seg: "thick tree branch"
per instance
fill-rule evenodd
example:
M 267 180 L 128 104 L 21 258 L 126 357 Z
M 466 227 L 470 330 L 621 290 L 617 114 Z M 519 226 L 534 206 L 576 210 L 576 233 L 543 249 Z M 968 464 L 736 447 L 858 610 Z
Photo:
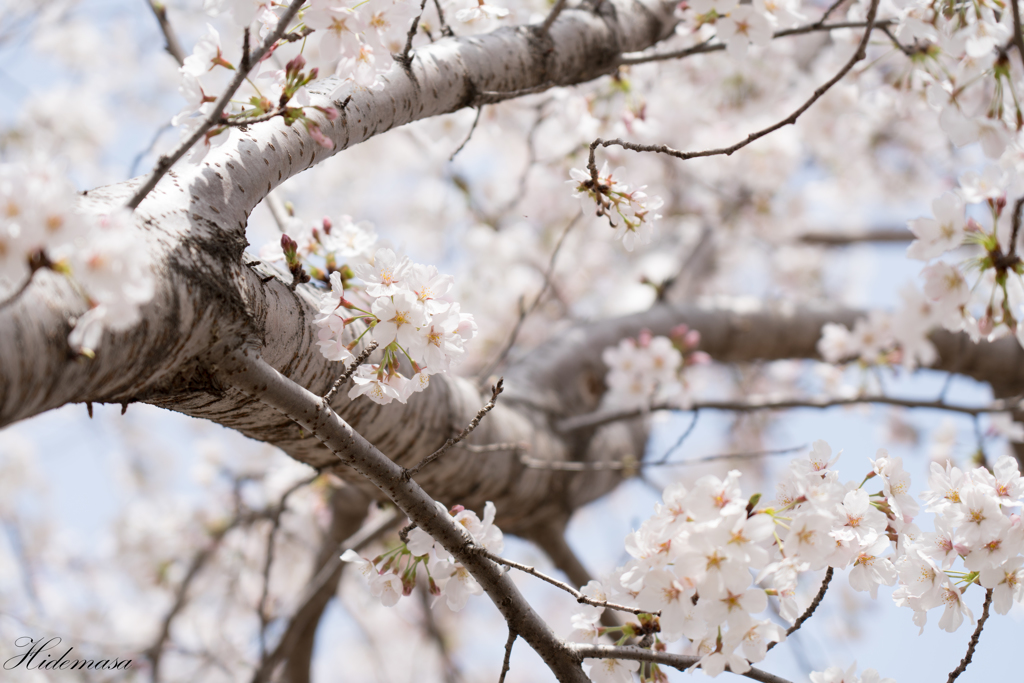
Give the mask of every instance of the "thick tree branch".
M 253 349 L 232 352 L 220 365 L 216 375 L 222 380 L 280 411 L 322 441 L 342 463 L 370 481 L 398 506 L 409 519 L 434 539 L 472 574 L 497 607 L 510 627 L 537 652 L 559 680 L 583 683 L 587 680 L 570 650 L 558 640 L 513 584 L 509 576 L 497 565 L 480 555 L 452 517 L 439 511 L 432 498 L 412 480 L 404 476 L 404 470 L 394 463 L 323 404 L 318 397 L 289 380 L 263 361 Z

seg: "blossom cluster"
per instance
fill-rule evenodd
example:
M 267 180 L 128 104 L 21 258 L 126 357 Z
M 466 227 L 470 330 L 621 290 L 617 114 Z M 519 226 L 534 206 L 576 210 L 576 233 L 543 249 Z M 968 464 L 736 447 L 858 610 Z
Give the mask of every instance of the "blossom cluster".
M 950 465 L 932 464 L 928 490 L 922 494 L 927 511 L 936 515 L 935 531 L 908 538 L 897 564 L 901 585 L 894 594 L 895 603 L 914 609 L 914 622 L 924 629 L 929 609 L 945 606 L 939 627 L 951 632 L 959 627 L 965 616 L 973 621 L 973 615 L 962 599 L 962 592 L 974 582 L 993 591 L 992 606 L 997 614 L 1006 614 L 1014 602 L 1024 600 L 1024 558 L 1020 554 L 1024 547 L 1024 530 L 1019 513 L 1024 497 L 1024 484 L 1015 459 L 1008 455 L 999 459 L 991 471 L 981 466 L 967 473 Z M 954 571 L 953 566 L 960 559 L 967 571 Z
M 342 82 L 329 97 L 351 84 L 364 88 L 377 89 L 384 86 L 380 76 L 393 66 L 393 55 L 403 54 L 410 29 L 419 16 L 419 3 L 408 0 L 376 0 L 372 3 L 349 0 L 311 0 L 300 9 L 291 34 L 295 36 L 311 35 L 320 62 L 330 67 Z M 207 3 L 207 9 L 215 14 L 228 13 L 234 21 L 232 33 L 239 35 L 238 46 L 225 50 L 219 32 L 211 26 L 182 64 L 180 92 L 187 103 L 171 122 L 181 128 L 182 137 L 188 137 L 210 114 L 225 76 L 241 66 L 241 30 L 258 20 L 265 35 L 279 26 L 279 9 L 289 4 L 278 0 L 214 0 Z M 316 141 L 330 150 L 334 142 L 323 134 L 318 122 L 309 117 L 310 110 L 317 110 L 332 121 L 338 116 L 336 108 L 311 105 L 306 86 L 319 78 L 319 67 L 306 69 L 306 58 L 300 53 L 281 70 L 268 58 L 287 40 L 282 38 L 255 67 L 234 102 L 233 109 L 225 113 L 231 123 L 244 124 L 249 119 L 280 115 L 289 126 L 300 121 Z M 456 20 L 469 23 L 485 18 L 503 19 L 510 11 L 479 0 L 472 0 L 469 7 L 457 7 Z M 225 142 L 229 128 L 226 124 L 214 126 L 194 150 L 192 160 L 201 159 L 210 148 Z
M 212 147 L 222 144 L 228 139 L 229 123 L 240 125 L 253 118 L 280 115 L 287 125 L 300 121 L 313 138 L 323 147 L 331 149 L 334 143 L 322 133 L 318 123 L 309 117 L 307 110 L 317 110 L 330 120 L 337 119 L 337 108 L 311 105 L 307 85 L 317 79 L 319 74 L 317 68 L 306 69 L 306 59 L 301 54 L 287 62 L 284 69 L 277 68 L 271 60 L 265 59 L 254 66 L 243 88 L 234 98 L 241 104 L 223 112 L 221 122 L 210 129 L 192 150 L 191 160 L 200 161 Z M 183 138 L 189 137 L 211 114 L 225 76 L 236 69 L 236 64 L 226 58 L 219 34 L 212 26 L 208 26 L 208 33 L 197 42 L 191 55 L 186 57 L 180 69 L 181 80 L 179 91 L 186 101 L 185 105 L 172 119 L 172 125 L 179 126 Z M 242 60 L 236 58 L 239 68 Z
M 354 385 L 348 394 L 352 399 L 364 394 L 377 403 L 406 402 L 411 395 L 426 388 L 431 375 L 448 371 L 460 362 L 464 353 L 464 344 L 475 336 L 477 328 L 472 316 L 461 312 L 460 305 L 447 299 L 454 281 L 452 276 L 439 273 L 435 266 L 414 263 L 386 248 L 371 250 L 377 238 L 373 226 L 367 222 L 354 223 L 349 216 L 342 216 L 337 225 L 325 218 L 320 229 L 300 230 L 296 240 L 284 235 L 280 245 L 269 245 L 261 250 L 261 258 L 268 261 L 285 260 L 294 277 L 304 272 L 303 259 L 316 255 L 324 259 L 325 269 L 312 268 L 314 278 L 330 284 L 330 290 L 322 294 L 315 323 L 318 327 L 318 345 L 323 356 L 332 361 L 352 362 L 355 358 L 353 351 L 367 334 L 377 344 L 383 356 L 377 364 L 360 364 L 352 378 Z M 408 378 L 401 370 L 402 360 L 407 361 L 412 373 Z
M 615 231 L 615 239 L 622 239 L 623 247 L 628 251 L 632 251 L 637 244 L 646 244 L 651 241 L 653 234 L 653 223 L 661 218 L 660 214 L 652 213 L 663 205 L 663 200 L 659 197 L 648 197 L 644 190 L 646 186 L 631 190 L 624 184 L 614 178 L 605 165 L 595 180 L 587 170 L 573 168 L 570 172 L 571 180 L 567 181 L 574 186 L 574 197 L 580 199 L 586 212 L 593 209 L 596 204 L 596 216 L 605 216 Z M 614 172 L 619 173 L 621 169 Z
M 910 83 L 926 92 L 929 105 L 938 113 L 941 127 L 957 147 L 979 141 L 986 156 L 995 160 L 1003 155 L 1016 135 L 1022 116 L 1019 87 L 1012 77 L 1009 56 L 1005 48 L 1013 34 L 1013 12 L 1006 12 L 1001 4 L 983 2 L 960 6 L 954 12 L 927 0 L 916 0 L 900 5 L 895 37 L 904 44 L 915 44 L 913 64 L 916 70 Z
M 128 210 L 119 210 L 97 217 L 79 213 L 77 206 L 78 196 L 70 182 L 53 167 L 44 165 L 2 164 L 0 168 L 0 299 L 6 299 L 18 292 L 39 269 L 47 269 L 64 274 L 73 282 L 89 308 L 75 323 L 68 340 L 74 350 L 92 356 L 99 345 L 104 330 L 124 330 L 140 320 L 140 307 L 152 298 L 155 286 L 151 268 L 151 258 Z
M 408 533 L 408 542 L 372 559 L 361 557 L 355 550 L 347 550 L 340 559 L 356 564 L 367 580 L 371 594 L 380 599 L 384 606 L 394 606 L 401 596 L 410 594 L 416 582 L 418 568 L 423 564 L 430 593 L 439 597 L 443 595 L 450 610 L 461 611 L 470 596 L 483 594 L 482 588 L 469 572 L 427 534 L 417 527 Z M 496 508 L 492 502 L 486 502 L 482 521 L 473 511 L 456 506 L 449 511 L 437 503 L 442 512 L 451 514 L 464 531 L 468 540 L 494 554 L 499 554 L 503 549 L 503 533 L 494 523 Z
M 601 356 L 609 371 L 606 380 L 609 389 L 605 394 L 605 405 L 618 408 L 642 408 L 666 401 L 685 402 L 685 383 L 682 377 L 683 368 L 709 362 L 711 358 L 704 352 L 696 350 L 700 342 L 700 333 L 682 324 L 672 330 L 670 336 L 655 336 L 644 329 L 637 339 L 625 338 L 617 346 L 605 348 Z
M 947 192 L 932 202 L 932 216 L 908 221 L 915 238 L 906 251 L 909 258 L 930 262 L 922 271 L 923 293 L 910 286 L 902 292 L 903 304 L 894 314 L 875 312 L 857 322 L 852 330 L 837 324 L 825 324 L 818 349 L 825 361 L 834 362 L 857 356 L 863 363 L 878 364 L 902 362 L 907 366 L 929 365 L 938 355 L 926 335 L 940 325 L 953 332 L 964 331 L 975 341 L 1016 334 L 1019 343 L 1024 343 L 1024 279 L 1024 263 L 1016 252 L 1014 223 L 1020 224 L 1019 207 L 1009 200 L 1010 196 L 1024 197 L 1024 180 L 1015 169 L 990 165 L 981 173 L 971 171 L 964 174 L 957 189 Z M 983 223 L 967 215 L 972 204 L 988 215 Z M 944 260 L 965 246 L 971 247 L 971 253 L 955 262 Z
M 786 633 L 780 625 L 760 615 L 774 598 L 779 616 L 792 625 L 802 613 L 795 594 L 800 574 L 826 568 L 849 569 L 849 586 L 877 598 L 878 586 L 899 584 L 893 600 L 915 609 L 914 623 L 924 625 L 928 609 L 946 607 L 938 626 L 953 632 L 970 613 L 952 576 L 965 587 L 975 582 L 993 590 L 995 611 L 1006 614 L 1012 602 L 1023 599 L 1024 532 L 1018 515 L 1012 512 L 1024 501 L 1024 487 L 1014 459 L 1008 456 L 998 461 L 992 473 L 980 467 L 968 475 L 953 467 L 934 465 L 929 490 L 922 497 L 930 511 L 938 515 L 935 532 L 923 534 L 912 521 L 920 507 L 910 494 L 910 477 L 898 459 L 880 449 L 863 481 L 842 483 L 832 467 L 838 458 L 826 442 L 816 440 L 807 459 L 794 459 L 771 504 L 759 506 L 760 494 L 745 498 L 739 487 L 740 472 L 732 471 L 723 479 L 706 475 L 688 488 L 680 482 L 668 487 L 653 516 L 626 538 L 626 549 L 633 559 L 600 582 L 590 582 L 583 592 L 594 599 L 628 605 L 659 616 L 628 627 L 630 637 L 639 631 L 652 635 L 655 645 L 684 640 L 684 653 L 700 657 L 699 666 L 714 677 L 727 667 L 740 674 L 765 657 L 768 644 L 784 640 Z M 603 608 L 586 606 L 573 615 L 571 639 L 588 643 L 628 628 L 603 628 L 599 622 Z M 631 680 L 627 666 L 600 666 L 601 680 Z M 816 681 L 858 680 L 836 669 L 817 674 Z M 963 558 L 968 572 L 953 572 L 950 568 L 957 557 Z M 878 681 L 876 672 L 865 672 L 864 681 Z M 866 487 L 873 480 L 881 485 L 871 494 Z
M 935 303 L 941 325 L 952 331 L 965 331 L 976 341 L 983 338 L 990 340 L 1008 334 L 1016 334 L 1019 342 L 1024 346 L 1024 326 L 1019 324 L 1024 317 L 1024 263 L 1018 255 L 1017 243 L 1021 206 L 1009 198 L 1024 196 L 1024 179 L 1014 167 L 1006 169 L 990 165 L 983 173 L 969 172 L 962 175 L 957 192 L 947 192 L 933 202 L 933 217 L 909 222 L 916 239 L 908 249 L 908 257 L 929 261 L 954 251 L 966 244 L 975 246 L 970 255 L 958 263 L 936 260 L 923 270 L 925 294 Z M 975 204 L 988 216 L 983 223 L 967 216 L 967 208 Z
M 901 364 L 908 369 L 931 365 L 937 357 L 937 352 L 927 335 L 942 322 L 941 309 L 914 286 L 907 286 L 901 292 L 902 304 L 896 312 L 871 311 L 867 316 L 857 320 L 852 330 L 839 323 L 826 323 L 822 329 L 822 336 L 817 345 L 818 352 L 827 363 L 835 363 L 854 358 L 867 365 L 892 365 Z

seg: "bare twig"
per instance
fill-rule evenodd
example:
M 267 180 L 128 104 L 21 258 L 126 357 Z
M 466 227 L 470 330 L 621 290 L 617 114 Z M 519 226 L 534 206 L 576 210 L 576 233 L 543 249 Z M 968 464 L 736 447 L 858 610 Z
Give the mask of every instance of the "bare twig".
M 410 53 L 412 50 L 412 44 L 420 23 L 426 4 L 427 0 L 421 0 L 419 11 L 408 31 L 406 43 L 402 53 L 395 58 L 407 73 L 411 73 L 411 66 L 412 60 Z
M 821 585 L 818 592 L 808 607 L 786 632 L 787 637 L 791 635 L 800 628 L 805 621 L 811 617 L 823 599 L 833 577 L 833 567 L 828 567 Z M 778 644 L 776 641 L 768 644 L 766 650 L 770 650 Z
M 1011 258 L 1016 255 L 1022 220 L 1022 213 L 1024 213 L 1024 196 L 1016 200 L 1013 207 L 1012 224 L 1012 231 L 1010 244 L 1007 256 Z M 1012 0 L 1015 7 L 1017 0 Z
M 843 232 L 812 232 L 801 234 L 798 238 L 799 242 L 806 244 L 826 246 L 841 246 L 869 242 L 885 243 L 894 242 L 907 242 L 914 239 L 914 234 L 905 228 L 896 228 L 888 229 L 883 228 L 859 231 Z
M 1005 412 L 1015 410 L 1020 402 L 1020 398 L 997 400 L 985 406 L 974 407 L 950 404 L 940 401 L 922 401 L 881 396 L 864 396 L 851 398 L 811 397 L 800 399 L 732 401 L 701 401 L 690 404 L 688 410 L 716 410 L 740 412 L 800 408 L 810 408 L 823 409 L 833 407 L 866 404 L 878 404 L 899 406 L 908 408 L 941 410 L 971 415 Z M 623 419 L 631 419 L 659 410 L 681 410 L 678 406 L 666 404 L 656 404 L 649 408 L 618 411 L 598 411 L 565 419 L 556 424 L 559 432 L 569 432 L 599 426 Z
M 525 95 L 539 93 L 558 85 L 551 81 L 547 81 L 538 85 L 513 91 L 478 91 L 473 99 L 471 106 L 479 106 L 483 104 L 491 104 L 500 102 L 505 100 L 517 98 Z
M 477 553 L 498 564 L 519 570 L 544 581 L 572 595 L 578 603 L 626 612 L 638 615 L 646 613 L 656 615 L 660 615 L 659 611 L 652 612 L 648 610 L 593 599 L 588 597 L 570 585 L 537 571 L 534 567 L 511 561 L 489 552 L 477 545 Z
M 177 62 L 181 67 L 184 63 L 185 57 L 185 53 L 168 19 L 166 7 L 160 0 L 149 0 L 148 3 L 158 22 L 165 39 L 166 43 L 165 49 Z
M 268 536 L 263 572 L 263 585 L 256 612 L 260 622 L 260 658 L 264 658 L 266 654 L 266 629 L 271 619 L 266 615 L 266 607 L 269 596 L 270 576 L 274 555 L 276 537 L 280 527 L 281 518 L 285 510 L 288 498 L 296 491 L 310 484 L 320 476 L 316 475 L 296 482 L 283 493 L 278 503 L 270 513 L 271 527 Z
M 673 445 L 663 455 L 659 460 L 651 464 L 659 465 L 667 462 L 673 453 L 679 449 L 695 428 L 699 418 L 700 410 L 695 408 L 692 412 L 692 418 L 690 424 Z
M 530 451 L 530 444 L 525 442 L 500 442 L 496 443 L 483 445 L 463 444 L 462 448 L 475 453 L 488 453 L 512 451 Z
M 281 233 L 286 233 L 289 227 L 289 219 L 291 216 L 284 203 L 279 197 L 276 191 L 272 191 L 265 196 L 264 200 L 278 228 Z
M 872 0 L 864 25 L 865 31 L 855 53 L 833 77 L 815 90 L 811 97 L 787 117 L 759 131 L 750 134 L 743 140 L 728 147 L 692 152 L 683 152 L 664 145 L 643 145 L 624 141 L 618 138 L 611 140 L 596 139 L 590 145 L 588 166 L 593 184 L 598 186 L 598 170 L 596 164 L 596 150 L 598 146 L 606 147 L 614 145 L 636 152 L 654 152 L 668 155 L 683 160 L 694 158 L 722 155 L 728 156 L 757 140 L 787 125 L 791 125 L 833 86 L 841 80 L 857 63 L 866 57 L 866 49 L 875 21 L 879 0 Z
M 662 664 L 683 671 L 689 670 L 702 659 L 702 655 L 681 655 L 642 649 L 635 646 L 619 646 L 592 644 L 565 643 L 579 657 L 584 658 L 629 660 Z M 752 668 L 741 675 L 761 683 L 791 683 L 788 680 L 756 668 Z M 728 666 L 724 670 L 732 672 Z
M 835 0 L 832 5 L 830 5 L 816 23 L 815 26 L 822 27 L 829 17 L 833 13 L 847 0 Z
M 1013 43 L 1017 50 L 1019 59 L 1020 58 L 1024 64 L 1024 33 L 1022 33 L 1021 18 L 1019 6 L 1019 0 L 1010 0 L 1010 4 L 1012 8 L 1012 13 L 1014 26 L 1013 35 Z
M 564 8 L 567 0 L 557 0 L 555 4 L 550 11 L 539 28 L 539 32 L 544 36 L 548 35 L 551 26 L 558 17 Z
M 323 397 L 324 402 L 329 405 L 331 400 L 338 390 L 347 383 L 358 368 L 371 354 L 376 349 L 379 344 L 375 341 L 371 341 L 353 361 L 342 376 L 335 382 L 327 393 Z
M 478 382 L 486 381 L 495 370 L 504 362 L 514 345 L 526 318 L 536 310 L 551 286 L 553 274 L 561 248 L 567 236 L 577 223 L 583 214 L 582 208 L 565 228 L 559 238 L 552 253 L 546 270 L 544 274 L 544 283 L 540 291 L 529 307 L 520 307 L 520 314 L 512 331 L 496 357 L 477 373 Z
M 477 111 L 472 125 L 466 137 L 456 150 L 452 154 L 449 159 L 449 161 L 453 161 L 456 155 L 468 144 L 480 120 L 483 109 L 483 105 L 477 106 Z
M 203 122 L 194 130 L 192 134 L 173 151 L 160 157 L 154 169 L 138 188 L 126 205 L 128 209 L 135 210 L 168 170 L 197 142 L 215 125 L 221 122 L 223 111 L 234 94 L 244 81 L 252 65 L 257 64 L 268 51 L 286 31 L 288 24 L 306 0 L 292 0 L 276 27 L 251 55 L 246 49 L 241 62 L 228 86 L 215 102 L 212 109 Z M 245 30 L 246 48 L 248 43 L 248 29 Z
M 697 45 L 671 52 L 646 54 L 642 53 L 630 53 L 624 54 L 618 63 L 622 65 L 633 65 L 651 62 L 683 58 L 698 54 L 720 51 L 725 50 L 725 44 L 718 42 L 713 42 L 709 39 Z M 796 35 L 850 28 L 863 28 L 867 26 L 867 21 L 851 21 L 849 22 L 837 22 L 825 25 L 818 23 L 811 24 L 778 31 L 773 34 L 773 39 Z M 881 28 L 889 26 L 892 22 L 888 20 L 881 20 L 875 23 L 875 27 Z
M 446 37 L 455 37 L 454 33 L 446 21 L 443 10 L 441 6 L 440 0 L 433 0 L 435 7 L 437 11 L 442 35 Z
M 804 444 L 799 446 L 785 448 L 746 452 L 717 454 L 694 459 L 675 461 L 642 462 L 631 456 L 615 461 L 582 462 L 574 461 L 549 461 L 532 458 L 524 454 L 520 456 L 520 461 L 523 465 L 532 469 L 543 469 L 570 472 L 599 471 L 610 471 L 623 470 L 635 472 L 653 467 L 669 467 L 688 466 L 721 460 L 742 459 L 761 457 L 771 455 L 783 455 L 806 449 L 808 445 Z
M 343 542 L 318 571 L 305 588 L 299 598 L 286 627 L 282 630 L 287 636 L 299 615 L 305 614 L 320 592 L 343 563 L 339 556 L 347 549 L 359 551 L 385 534 L 393 530 L 405 517 L 396 510 L 391 510 L 373 522 L 365 525 L 355 534 Z M 266 680 L 272 668 L 287 656 L 286 652 L 295 646 L 283 636 L 272 652 L 261 659 L 261 663 L 251 679 L 255 683 Z
M 984 601 L 982 614 L 979 619 L 975 630 L 970 640 L 966 654 L 957 667 L 948 676 L 947 683 L 953 683 L 966 669 L 972 660 L 973 655 L 980 638 L 983 627 L 989 615 L 989 610 L 992 598 L 993 590 L 988 588 Z M 1013 0 L 1012 4 L 1016 5 L 1016 0 Z
M 510 669 L 510 659 L 513 646 L 516 639 L 517 635 L 514 631 L 510 629 L 507 641 L 505 647 L 505 653 L 501 672 L 500 674 L 498 683 L 504 683 L 506 675 Z
M 154 682 L 160 680 L 160 666 L 164 645 L 170 636 L 172 622 L 186 605 L 188 591 L 201 570 L 212 557 L 226 534 L 231 530 L 241 524 L 243 520 L 240 515 L 236 515 L 231 521 L 211 532 L 209 544 L 194 555 L 186 573 L 175 593 L 174 601 L 162 621 L 159 633 L 153 643 L 142 654 L 151 662 L 151 677 Z
M 484 416 L 494 408 L 497 398 L 503 390 L 503 379 L 499 379 L 492 389 L 492 396 L 488 403 L 480 409 L 476 415 L 466 428 L 455 437 L 448 439 L 445 444 L 412 468 L 406 469 L 405 474 L 406 478 L 410 478 L 416 475 L 425 467 L 438 459 L 453 446 L 463 440 L 477 427 Z

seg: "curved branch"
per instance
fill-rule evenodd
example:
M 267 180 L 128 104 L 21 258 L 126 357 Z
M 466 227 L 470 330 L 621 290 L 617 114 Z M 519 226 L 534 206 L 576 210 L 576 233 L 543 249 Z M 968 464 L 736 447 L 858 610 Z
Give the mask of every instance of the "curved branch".
M 866 57 L 866 49 L 874 26 L 879 0 L 872 0 L 864 23 L 866 27 L 862 38 L 854 54 L 835 76 L 815 90 L 811 97 L 790 115 L 770 126 L 750 134 L 744 139 L 728 147 L 692 152 L 682 152 L 663 145 L 643 145 L 627 142 L 620 139 L 608 140 L 596 139 L 590 146 L 588 165 L 593 183 L 598 185 L 598 173 L 595 156 L 597 146 L 607 147 L 613 145 L 637 152 L 654 152 L 668 155 L 683 160 L 701 157 L 724 155 L 728 156 L 757 140 L 787 125 L 791 125 L 833 86 L 837 83 L 860 61 Z

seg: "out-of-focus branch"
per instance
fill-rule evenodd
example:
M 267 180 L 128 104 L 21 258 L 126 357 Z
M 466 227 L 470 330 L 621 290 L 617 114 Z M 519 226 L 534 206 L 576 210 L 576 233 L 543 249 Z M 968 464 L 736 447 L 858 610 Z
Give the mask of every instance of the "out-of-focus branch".
M 330 597 L 334 594 L 344 564 L 339 557 L 347 548 L 359 551 L 385 534 L 395 529 L 403 519 L 397 511 L 386 513 L 373 522 L 365 525 L 352 534 L 351 527 L 365 516 L 368 499 L 359 492 L 349 487 L 345 487 L 334 494 L 351 500 L 333 501 L 332 527 L 317 557 L 319 569 L 309 582 L 298 599 L 278 644 L 260 663 L 252 679 L 254 683 L 267 680 L 276 667 L 283 661 L 287 660 L 290 673 L 294 673 L 295 663 L 300 660 L 298 656 L 302 641 L 315 634 L 316 626 Z M 339 544 L 338 535 L 347 536 L 346 540 Z
M 160 0 L 148 0 L 148 3 L 158 22 L 165 39 L 166 43 L 165 49 L 177 62 L 181 66 L 183 66 L 186 55 L 178 39 L 168 18 L 166 5 Z
M 951 404 L 940 401 L 924 401 L 882 396 L 864 396 L 849 398 L 811 397 L 802 399 L 729 401 L 697 401 L 687 406 L 684 410 L 715 410 L 739 412 L 801 408 L 823 409 L 833 407 L 866 404 L 879 404 L 921 409 L 931 409 L 973 415 L 1013 411 L 1020 405 L 1021 399 L 998 400 L 988 405 L 975 407 Z M 635 418 L 659 410 L 682 410 L 678 405 L 656 404 L 650 407 L 621 410 L 601 410 L 563 420 L 557 424 L 557 429 L 563 433 L 600 426 L 616 421 Z
M 881 228 L 868 230 L 845 232 L 841 231 L 835 232 L 810 232 L 801 234 L 798 238 L 799 242 L 805 244 L 825 246 L 842 246 L 863 243 L 905 243 L 914 240 L 914 234 L 905 228 Z

